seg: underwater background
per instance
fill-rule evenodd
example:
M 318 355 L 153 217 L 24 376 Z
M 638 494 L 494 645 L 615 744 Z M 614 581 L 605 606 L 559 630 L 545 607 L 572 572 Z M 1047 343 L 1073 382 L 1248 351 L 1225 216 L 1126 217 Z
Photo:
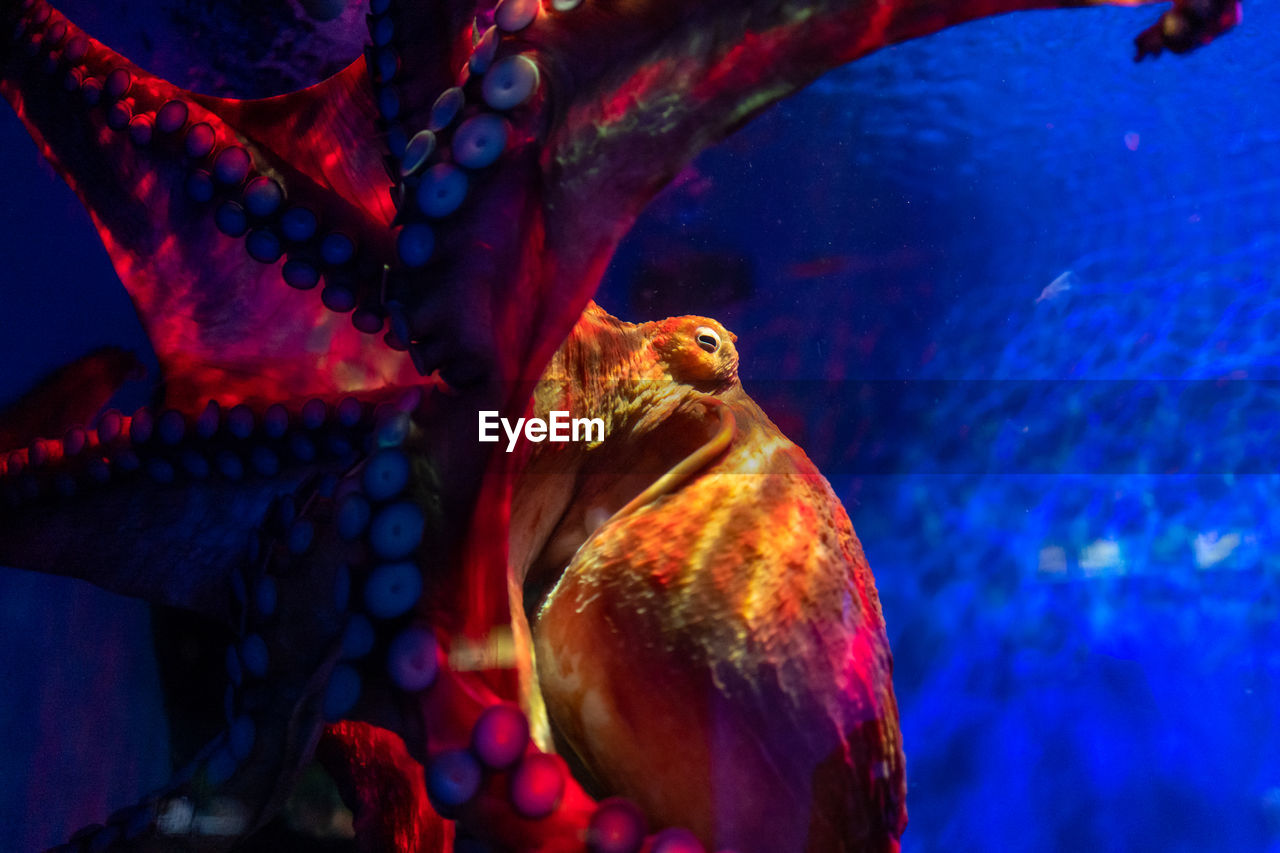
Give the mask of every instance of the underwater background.
M 1280 851 L 1280 494 L 1280 96 L 1280 63 L 1271 41 L 1280 10 L 1259 2 L 1236 31 L 1194 55 L 1131 64 L 1131 38 L 1155 17 L 1152 8 L 1026 13 L 973 23 L 879 53 L 827 76 L 702 157 L 655 201 L 617 256 L 599 300 L 625 320 L 705 312 L 738 333 L 744 386 L 830 478 L 847 506 L 877 578 L 894 655 L 909 779 L 907 851 Z M 95 820 L 164 780 L 166 735 L 145 607 L 69 581 L 1 571 L 0 849 L 24 850 L 57 842 L 66 826 Z M 79 204 L 44 166 L 11 112 L 0 114 L 0 293 L 0 399 L 10 399 L 50 368 L 105 343 L 146 347 L 135 317 Z M 143 403 L 142 382 L 122 402 Z

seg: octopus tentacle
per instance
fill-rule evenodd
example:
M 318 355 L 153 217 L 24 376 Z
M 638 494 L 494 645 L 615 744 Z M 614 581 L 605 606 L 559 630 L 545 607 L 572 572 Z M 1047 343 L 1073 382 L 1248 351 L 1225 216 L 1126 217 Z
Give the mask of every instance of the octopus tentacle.
M 495 5 L 376 3 L 368 20 L 373 47 L 366 58 L 312 90 L 283 98 L 238 102 L 190 96 L 180 102 L 197 111 L 185 154 L 200 166 L 185 177 L 197 199 L 214 199 L 221 175 L 233 186 L 243 181 L 264 191 L 222 201 L 216 221 L 228 233 L 245 235 L 253 263 L 289 258 L 281 273 L 294 286 L 313 287 L 323 273 L 328 308 L 350 312 L 359 331 L 373 334 L 390 322 L 389 344 L 410 350 L 412 366 L 424 374 L 440 367 L 448 380 L 465 385 L 487 376 L 533 379 L 583 308 L 617 242 L 642 205 L 693 155 L 822 72 L 880 47 L 982 15 L 1068 3 L 1045 0 L 888 5 L 874 9 L 846 0 L 792 4 L 705 2 L 692 14 L 659 2 L 540 3 L 510 0 Z M 124 170 L 114 196 L 94 201 L 92 184 L 78 187 L 98 217 L 114 217 L 113 207 L 200 245 L 211 235 L 182 229 L 193 216 L 169 208 L 178 165 L 157 181 L 130 145 L 153 146 L 163 135 L 164 86 L 88 40 L 43 1 L 37 0 L 7 16 L 17 27 L 7 52 L 27 56 L 7 62 L 5 93 L 73 183 L 75 169 Z M 228 317 L 238 298 L 251 293 L 255 304 L 278 307 L 289 299 L 253 283 L 266 275 L 241 265 L 216 264 L 217 282 L 202 282 L 178 300 L 199 308 L 207 336 L 222 322 L 253 333 L 269 329 L 262 310 L 254 318 Z M 177 251 L 142 257 L 123 223 L 103 218 L 99 223 L 117 268 L 142 303 L 159 287 L 156 271 L 200 275 Z M 359 334 L 340 333 L 319 306 L 288 305 L 331 337 L 328 356 L 358 375 L 343 377 L 347 388 L 405 369 L 399 360 L 370 354 Z M 1183 50 L 1230 27 L 1235 0 L 1217 0 L 1208 11 L 1184 0 L 1158 42 Z M 79 88 L 106 111 L 67 123 L 39 68 Z M 391 212 L 370 172 L 380 147 L 389 155 L 398 233 L 386 229 Z M 345 142 L 340 169 L 309 145 L 307 131 L 321 121 Z M 238 334 L 236 346 L 193 351 L 201 367 L 234 373 L 237 347 L 262 347 Z M 331 231 L 293 238 L 313 227 L 283 219 L 283 191 Z M 315 391 L 286 354 L 296 394 Z M 118 187 L 144 186 L 139 207 Z
M 379 170 L 375 142 L 359 129 L 369 112 L 361 62 L 314 89 L 261 102 L 236 102 L 187 93 L 139 68 L 87 36 L 49 5 L 38 1 L 24 15 L 5 15 L 21 34 L 6 46 L 2 89 L 47 157 L 83 200 L 141 316 L 166 374 L 170 403 L 188 404 L 216 393 L 229 403 L 250 395 L 265 374 L 290 396 L 329 394 L 409 379 L 396 356 L 370 335 L 383 325 L 372 298 L 352 282 L 375 281 L 393 251 L 386 225 L 390 201 L 356 188 L 369 186 L 371 170 Z M 342 160 L 331 164 L 298 143 L 317 124 L 346 138 Z M 322 271 L 327 278 L 323 303 L 297 290 L 316 286 Z M 352 311 L 356 328 L 330 310 Z M 306 323 L 281 324 L 279 317 L 308 318 Z
M 418 3 L 399 0 L 370 0 L 367 19 L 370 42 L 365 54 L 375 103 L 379 105 L 379 125 L 385 135 L 385 153 L 394 158 L 402 158 L 408 143 L 418 129 L 426 127 L 439 94 L 456 84 L 458 70 L 471 45 L 473 10 L 468 3 Z
M 328 403 L 319 397 L 291 406 L 279 404 L 256 409 L 246 403 L 227 408 L 211 400 L 194 418 L 174 408 L 155 414 L 144 407 L 128 417 L 113 410 L 104 413 L 91 428 L 72 427 L 61 439 L 38 439 L 28 447 L 0 454 L 0 499 L 6 504 L 0 559 L 5 565 L 86 579 L 113 592 L 194 610 L 226 622 L 229 607 L 230 571 L 246 549 L 244 530 L 252 527 L 275 499 L 316 475 L 336 476 L 362 452 L 376 418 L 376 405 L 348 397 Z M 170 532 L 162 538 L 155 534 L 157 524 Z M 401 395 L 383 394 L 385 406 Z
M 334 674 L 342 647 L 343 612 L 333 600 L 334 580 L 354 548 L 324 534 L 333 511 L 332 491 L 337 478 L 312 478 L 291 494 L 276 499 L 265 514 L 252 546 L 231 574 L 237 637 L 225 654 L 229 681 L 225 703 L 226 728 L 183 770 L 178 773 L 162 793 L 144 799 L 126 825 L 92 829 L 82 841 L 96 849 L 130 851 L 174 850 L 223 851 L 269 819 L 283 802 L 303 766 L 310 760 L 327 719 L 332 717 Z

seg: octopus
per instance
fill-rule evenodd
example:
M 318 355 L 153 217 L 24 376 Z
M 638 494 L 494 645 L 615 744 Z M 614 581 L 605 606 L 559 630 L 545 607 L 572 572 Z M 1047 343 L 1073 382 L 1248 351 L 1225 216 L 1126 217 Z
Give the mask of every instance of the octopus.
M 366 53 L 332 77 L 290 95 L 241 101 L 181 90 L 91 38 L 44 0 L 1 2 L 0 88 L 49 160 L 85 204 L 155 348 L 163 379 L 155 404 L 126 415 L 102 406 L 133 365 L 117 354 L 82 359 L 6 419 L 0 467 L 0 564 L 81 579 L 122 594 L 196 614 L 226 630 L 224 728 L 164 789 L 78 833 L 61 850 L 225 850 L 253 836 L 283 807 L 306 767 L 319 760 L 350 809 L 360 850 L 896 851 L 906 824 L 904 763 L 885 627 L 871 574 L 847 514 L 820 473 L 741 388 L 735 336 L 709 317 L 625 324 L 590 301 L 612 252 L 641 209 L 693 156 L 824 71 L 881 47 L 973 18 L 1051 3 L 852 3 L 841 0 L 676 4 L 647 0 L 370 1 Z M 1185 0 L 1137 38 L 1138 56 L 1192 50 L 1238 22 L 1234 0 Z M 484 442 L 476 432 L 486 416 L 554 422 L 557 411 L 599 421 L 603 430 L 575 441 Z

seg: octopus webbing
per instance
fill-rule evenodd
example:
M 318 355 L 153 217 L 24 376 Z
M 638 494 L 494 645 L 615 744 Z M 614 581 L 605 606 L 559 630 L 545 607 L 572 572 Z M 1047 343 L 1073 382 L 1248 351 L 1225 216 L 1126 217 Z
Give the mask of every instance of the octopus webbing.
M 368 53 L 332 78 L 290 96 L 242 102 L 188 93 L 126 61 L 40 0 L 4 3 L 3 90 L 45 154 L 86 204 L 161 361 L 164 400 L 128 416 L 110 410 L 35 436 L 4 456 L 0 563 L 86 579 L 113 591 L 196 612 L 231 628 L 224 730 L 165 790 L 79 834 L 68 850 L 228 849 L 278 811 L 302 768 L 318 755 L 352 808 L 362 849 L 699 850 L 894 850 L 905 825 L 905 781 L 884 629 L 872 581 L 848 518 L 822 477 L 740 388 L 732 335 L 706 317 L 624 325 L 587 303 L 614 248 L 643 204 L 700 150 L 825 70 L 885 45 L 975 17 L 1043 3 L 866 6 L 841 2 L 664 4 L 560 0 L 470 4 L 370 2 Z M 478 412 L 542 415 L 560 409 L 606 421 L 605 438 L 568 445 L 525 444 L 512 456 L 475 439 Z M 1139 39 L 1139 55 L 1195 47 L 1236 22 L 1235 3 L 1180 3 Z

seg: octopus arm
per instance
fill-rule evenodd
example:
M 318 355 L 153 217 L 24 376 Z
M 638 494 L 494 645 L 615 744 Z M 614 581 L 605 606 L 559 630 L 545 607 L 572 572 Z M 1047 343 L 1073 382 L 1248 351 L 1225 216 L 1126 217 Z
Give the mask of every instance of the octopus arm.
M 555 285 L 544 292 L 542 306 L 567 305 L 556 319 L 561 335 L 590 297 L 615 246 L 645 204 L 701 151 L 716 143 L 772 104 L 790 95 L 825 72 L 885 46 L 929 34 L 972 19 L 1019 10 L 1094 5 L 1094 0 L 884 0 L 813 0 L 809 2 L 715 0 L 693 3 L 664 0 L 557 0 L 518 37 L 520 46 L 537 62 L 548 82 L 541 165 L 547 256 L 555 259 Z M 1236 0 L 1180 0 L 1157 27 L 1138 38 L 1141 54 L 1199 46 L 1236 23 Z M 1135 5 L 1146 0 L 1117 0 L 1118 5 Z
M 549 146 L 565 200 L 608 200 L 629 214 L 698 152 L 729 134 L 755 115 L 830 70 L 879 49 L 975 19 L 1022 10 L 1108 5 L 1141 5 L 1152 0 L 855 0 L 818 0 L 799 2 L 710 0 L 695 4 L 655 0 L 624 2 L 605 0 L 553 19 L 542 36 L 554 77 L 563 78 L 560 119 Z M 1180 0 L 1161 20 L 1165 34 L 1154 41 L 1150 30 L 1135 39 L 1144 54 L 1199 47 L 1236 24 L 1236 0 Z
M 390 205 L 372 121 L 363 59 L 321 84 L 287 96 L 244 102 L 194 95 L 150 74 L 86 34 L 53 8 L 42 2 L 0 10 L 6 31 L 19 36 L 0 44 L 0 88 L 30 132 L 39 150 L 80 197 L 138 311 L 164 371 L 169 403 L 192 408 L 215 393 L 228 404 L 251 395 L 267 380 L 284 397 L 312 396 L 379 386 L 410 374 L 404 359 L 352 323 L 370 332 L 383 318 L 359 313 L 366 294 L 357 283 L 377 282 L 391 252 Z M 323 271 L 329 284 L 323 300 L 305 290 L 315 287 Z
M 123 432 L 103 442 L 94 431 L 72 428 L 63 439 L 39 439 L 24 449 L 0 455 L 0 499 L 7 506 L 0 527 L 0 565 L 87 580 L 111 592 L 197 612 L 230 625 L 237 591 L 244 597 L 244 580 L 232 577 L 250 556 L 257 538 L 274 527 L 273 504 L 326 472 L 335 475 L 347 460 L 333 457 L 306 466 L 282 461 L 259 435 L 235 449 L 226 441 L 206 441 L 189 435 L 171 443 L 158 436 L 139 442 L 128 437 L 128 419 L 111 414 L 125 424 Z
M 56 437 L 40 437 L 21 447 L 0 452 L 0 565 L 80 578 L 119 594 L 197 611 L 227 624 L 246 593 L 245 578 L 236 574 L 271 537 L 287 542 L 307 533 L 295 517 L 302 498 L 348 471 L 365 451 L 378 414 L 398 399 L 394 390 L 362 402 L 349 397 L 332 405 L 321 398 L 260 408 L 245 403 L 228 409 L 211 400 L 195 417 L 175 407 L 154 413 L 145 407 L 129 417 L 109 409 L 85 427 L 73 425 Z M 60 374 L 34 394 L 52 395 L 60 388 L 83 385 Z M 89 383 L 102 380 L 91 370 Z
M 56 506 L 35 506 L 9 513 L 0 542 L 0 564 L 88 580 L 112 592 L 142 599 L 154 604 L 183 607 L 227 623 L 231 607 L 230 575 L 247 550 L 245 530 L 252 527 L 270 504 L 275 490 L 258 489 L 235 494 L 224 488 L 193 489 L 189 486 L 166 488 L 150 484 L 139 488 L 115 489 Z

